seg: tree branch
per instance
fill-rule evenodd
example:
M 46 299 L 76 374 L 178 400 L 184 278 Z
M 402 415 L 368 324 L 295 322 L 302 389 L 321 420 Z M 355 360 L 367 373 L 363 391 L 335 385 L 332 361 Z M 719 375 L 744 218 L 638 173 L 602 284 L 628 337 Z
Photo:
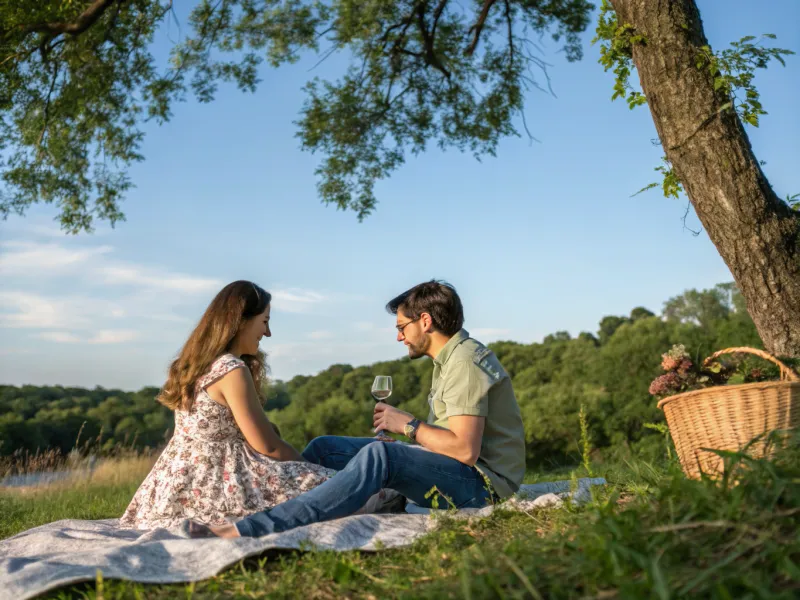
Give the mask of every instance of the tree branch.
M 425 19 L 425 15 L 426 3 L 422 2 L 417 7 L 417 21 L 423 41 L 425 52 L 425 62 L 443 73 L 446 78 L 450 79 L 450 73 L 441 63 L 434 50 L 434 40 L 430 33 L 427 29 Z
M 48 22 L 25 26 L 21 26 L 23 33 L 39 32 L 53 35 L 68 34 L 75 36 L 81 34 L 94 24 L 105 12 L 112 4 L 125 2 L 127 0 L 95 0 L 91 5 L 72 22 Z
M 514 56 L 514 52 L 513 35 L 512 28 L 511 9 L 509 0 L 504 0 L 505 6 L 505 16 L 507 23 L 507 32 L 509 48 L 509 62 L 513 65 Z
M 484 26 L 490 10 L 497 0 L 485 0 L 477 21 L 470 29 L 470 32 L 474 32 L 473 40 L 465 52 L 466 56 L 471 56 L 474 52 L 478 44 L 482 30 Z
M 341 47 L 337 44 L 333 44 L 323 55 L 308 71 L 311 71 L 315 69 L 326 60 L 335 52 Z
M 442 14 L 445 7 L 449 0 L 440 0 L 434 12 L 434 18 L 431 30 L 431 38 L 435 38 L 436 30 L 439 20 Z
M 412 85 L 409 84 L 393 98 L 392 98 L 386 102 L 384 108 L 376 112 L 374 112 L 368 115 L 363 123 L 363 125 L 360 129 L 360 133 L 363 135 L 369 128 L 376 125 L 388 114 L 395 102 L 396 102 L 412 89 Z
M 401 47 L 396 50 L 400 53 L 418 58 L 424 58 L 424 55 L 420 53 L 411 51 L 403 47 Z
M 408 28 L 412 22 L 414 17 L 414 13 L 413 11 L 403 19 L 403 20 L 388 27 L 382 36 L 381 43 L 383 44 L 382 48 L 385 49 L 392 31 L 401 27 L 404 27 L 397 40 L 403 39 Z
M 19 58 L 24 59 L 32 54 L 40 47 L 34 46 L 23 52 L 19 52 L 8 56 L 0 62 L 0 68 L 7 62 Z
M 687 201 L 686 209 L 682 219 L 684 229 L 688 230 L 691 233 L 696 237 L 700 235 L 701 231 L 699 230 L 694 230 L 687 226 L 687 220 L 692 205 L 690 201 Z
M 36 144 L 39 153 L 42 153 L 41 145 L 44 139 L 49 123 L 49 112 L 52 94 L 54 90 L 58 77 L 60 64 L 57 60 L 54 64 L 53 78 L 47 94 L 43 114 L 43 121 L 44 121 L 42 130 Z

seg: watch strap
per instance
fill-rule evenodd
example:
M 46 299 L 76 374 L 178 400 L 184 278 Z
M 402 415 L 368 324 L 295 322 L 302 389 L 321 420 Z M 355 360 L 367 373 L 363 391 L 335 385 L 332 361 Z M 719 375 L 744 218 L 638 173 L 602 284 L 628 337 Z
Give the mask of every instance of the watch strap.
M 415 440 L 419 426 L 421 425 L 421 420 L 414 418 L 404 427 L 404 432 L 409 439 Z

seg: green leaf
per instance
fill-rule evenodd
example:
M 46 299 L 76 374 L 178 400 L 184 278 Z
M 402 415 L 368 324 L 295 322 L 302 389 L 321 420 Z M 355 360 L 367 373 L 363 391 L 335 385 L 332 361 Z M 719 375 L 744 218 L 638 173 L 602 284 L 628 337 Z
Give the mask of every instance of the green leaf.
M 660 185 L 658 182 L 654 182 L 647 185 L 638 191 L 631 195 L 631 197 L 633 197 L 651 189 L 658 187 Z
M 570 61 L 582 58 L 581 34 L 590 22 L 593 6 L 588 1 L 512 3 L 507 15 L 503 3 L 493 4 L 478 45 L 468 49 L 481 8 L 470 7 L 466 16 L 455 2 L 443 3 L 435 18 L 433 5 L 415 2 L 322 2 L 315 0 L 196 0 L 167 66 L 157 62 L 151 51 L 154 35 L 173 14 L 171 0 L 144 0 L 92 3 L 87 0 L 23 0 L 0 3 L 3 49 L 0 59 L 0 125 L 2 185 L 0 192 L 0 218 L 13 212 L 22 214 L 34 203 L 47 202 L 60 206 L 62 227 L 70 232 L 89 231 L 97 218 L 114 223 L 124 218 L 119 206 L 132 183 L 126 173 L 131 163 L 141 160 L 142 120 L 166 121 L 190 92 L 201 102 L 213 101 L 220 84 L 232 83 L 245 92 L 257 89 L 262 62 L 274 67 L 297 61 L 303 53 L 324 55 L 330 45 L 351 61 L 339 79 L 310 81 L 297 125 L 301 148 L 320 153 L 318 191 L 323 201 L 366 218 L 376 207 L 375 184 L 401 166 L 408 155 L 421 153 L 430 145 L 467 151 L 477 157 L 494 154 L 501 138 L 518 135 L 527 87 L 536 85 L 530 67 L 546 67 L 507 36 L 508 28 L 535 41 L 547 34 L 557 41 Z M 88 4 L 104 6 L 96 19 L 78 33 L 66 34 L 48 23 L 74 23 Z M 417 25 L 417 9 L 425 9 L 424 25 L 431 34 L 436 20 L 436 38 L 430 44 Z

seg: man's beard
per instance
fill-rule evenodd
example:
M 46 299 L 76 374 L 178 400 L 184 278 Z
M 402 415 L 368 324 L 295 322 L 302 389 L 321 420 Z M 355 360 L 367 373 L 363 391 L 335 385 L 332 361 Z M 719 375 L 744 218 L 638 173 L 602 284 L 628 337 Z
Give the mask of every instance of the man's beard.
M 408 354 L 410 359 L 413 360 L 426 356 L 426 351 L 428 346 L 427 339 L 417 345 L 408 344 Z

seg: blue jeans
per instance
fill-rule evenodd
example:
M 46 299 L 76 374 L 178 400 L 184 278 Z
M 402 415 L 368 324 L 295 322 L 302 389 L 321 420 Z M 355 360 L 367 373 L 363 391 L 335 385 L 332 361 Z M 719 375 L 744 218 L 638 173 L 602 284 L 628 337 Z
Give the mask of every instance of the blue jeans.
M 421 506 L 430 507 L 434 496 L 438 496 L 438 508 L 482 507 L 492 502 L 492 497 L 486 486 L 484 478 L 478 470 L 446 456 L 401 443 L 377 441 L 373 438 L 356 438 L 324 435 L 313 440 L 303 452 L 304 458 L 310 462 L 340 471 L 333 477 L 316 488 L 265 511 L 253 514 L 235 524 L 242 537 L 257 537 L 309 524 L 343 517 L 354 513 L 367 503 L 368 499 L 383 488 L 393 489 Z M 440 493 L 424 497 L 435 486 Z

